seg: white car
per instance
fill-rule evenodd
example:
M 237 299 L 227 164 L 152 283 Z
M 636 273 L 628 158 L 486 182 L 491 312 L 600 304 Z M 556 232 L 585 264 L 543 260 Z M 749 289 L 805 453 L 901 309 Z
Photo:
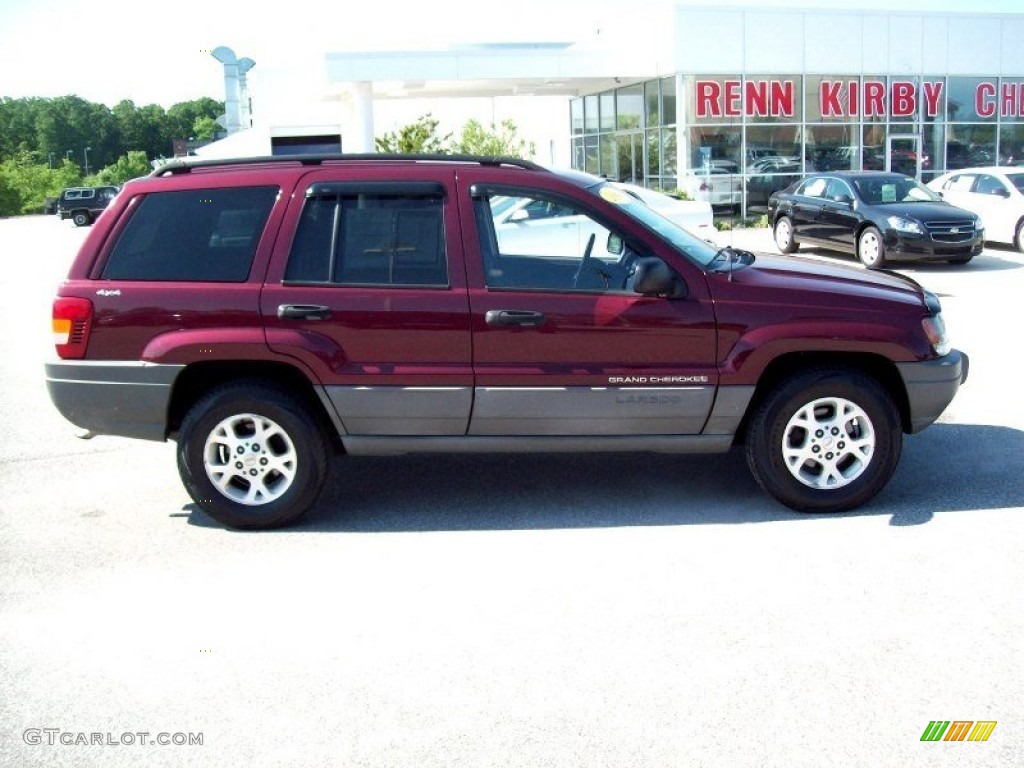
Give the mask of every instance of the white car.
M 703 200 L 685 200 L 664 193 L 627 183 L 613 183 L 612 185 L 639 200 L 656 212 L 690 232 L 705 240 L 712 239 L 716 231 L 713 221 L 713 213 L 711 204 Z
M 1024 252 L 1024 173 L 1024 167 L 1005 166 L 968 168 L 951 171 L 929 182 L 927 186 L 948 202 L 977 214 L 984 224 L 986 240 L 1011 244 L 1019 251 Z
M 553 201 L 523 197 L 508 196 L 492 198 L 491 211 L 499 247 L 502 251 L 541 257 L 578 257 L 583 251 L 590 235 L 596 236 L 591 252 L 595 258 L 617 261 L 620 254 L 607 251 L 609 231 L 587 216 L 577 213 L 574 209 Z M 707 202 L 682 200 L 671 196 L 631 184 L 613 182 L 609 184 L 636 199 L 674 223 L 705 240 L 711 239 L 715 232 L 711 207 Z
M 707 167 L 695 169 L 693 173 L 679 177 L 679 186 L 691 199 L 708 202 L 712 207 L 725 207 L 736 211 L 740 207 L 743 195 L 743 177 L 737 164 L 731 161 L 713 160 Z

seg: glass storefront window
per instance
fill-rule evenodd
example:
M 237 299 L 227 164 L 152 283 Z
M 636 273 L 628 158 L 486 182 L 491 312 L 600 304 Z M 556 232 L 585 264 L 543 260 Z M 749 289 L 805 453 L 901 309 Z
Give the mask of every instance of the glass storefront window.
M 922 180 L 927 182 L 945 170 L 945 125 L 937 122 L 926 123 L 921 135 L 922 147 Z
M 642 84 L 618 89 L 616 93 L 616 130 L 635 130 L 643 127 L 644 97 Z
M 617 174 L 616 151 L 614 134 L 608 134 L 599 136 L 600 166 L 599 175 L 610 178 L 614 178 Z
M 660 125 L 659 85 L 659 81 L 650 81 L 644 84 L 644 93 L 646 120 L 646 127 L 654 127 Z
M 702 126 L 689 129 L 689 139 L 691 154 L 690 168 L 699 171 L 703 166 L 703 158 L 707 155 L 711 163 L 738 173 L 742 167 L 741 130 L 739 126 Z
M 572 141 L 572 167 L 578 169 L 585 169 L 584 139 L 580 138 L 574 138 Z
M 948 125 L 947 130 L 946 155 L 946 169 L 951 170 L 974 166 L 996 165 L 996 126 L 989 124 L 976 124 L 974 125 Z
M 584 150 L 585 160 L 583 168 L 586 172 L 596 175 L 600 175 L 599 146 L 599 141 L 597 136 L 587 136 L 584 140 Z
M 662 132 L 657 129 L 646 131 L 646 163 L 645 174 L 648 179 L 662 175 L 661 159 L 662 153 L 660 138 Z
M 615 107 L 614 92 L 604 92 L 599 95 L 600 127 L 601 132 L 610 131 L 614 131 L 616 126 L 615 117 Z
M 858 128 L 855 124 L 807 125 L 805 131 L 805 172 L 860 169 L 860 148 L 858 138 Z
M 1005 124 L 1000 128 L 999 141 L 999 165 L 1024 166 L 1024 124 L 1018 123 L 1016 124 Z
M 859 107 L 855 109 L 859 103 L 860 77 L 855 75 L 830 75 L 826 76 L 808 75 L 804 79 L 805 104 L 806 118 L 808 122 L 849 121 L 855 112 L 860 115 Z
M 598 99 L 597 95 L 584 96 L 585 133 L 594 133 L 598 132 L 600 125 L 599 120 L 598 103 Z
M 574 135 L 581 135 L 584 131 L 583 100 L 578 98 L 570 100 L 570 110 L 571 132 Z
M 676 85 L 674 77 L 667 77 L 660 80 L 662 100 L 662 125 L 673 125 L 677 122 L 676 111 Z
M 662 149 L 661 172 L 664 183 L 668 183 L 670 177 L 675 177 L 677 173 L 677 141 L 676 130 L 673 128 L 662 130 Z M 671 178 L 671 186 L 676 186 L 676 180 Z
M 863 170 L 884 170 L 886 162 L 887 140 L 887 130 L 884 123 L 876 123 L 863 125 L 862 166 Z
M 886 105 L 890 123 L 915 124 L 923 110 L 919 100 L 919 93 L 923 97 L 919 78 L 910 76 L 889 77 L 888 92 L 888 97 Z
M 994 121 L 998 112 L 998 91 L 992 79 L 949 77 L 947 88 L 947 109 L 946 113 L 948 122 L 971 122 Z
M 644 178 L 643 137 L 641 133 L 618 134 L 615 139 L 617 166 L 616 178 L 618 181 L 642 184 Z
M 746 162 L 745 167 L 748 172 L 759 172 L 770 166 L 793 166 L 787 170 L 799 172 L 801 164 L 801 144 L 798 127 L 791 125 L 747 125 L 746 130 Z

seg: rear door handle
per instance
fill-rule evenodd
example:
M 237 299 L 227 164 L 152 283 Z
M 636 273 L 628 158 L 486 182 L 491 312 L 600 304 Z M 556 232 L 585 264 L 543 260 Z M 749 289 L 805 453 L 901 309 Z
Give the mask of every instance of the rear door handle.
M 545 321 L 545 317 L 543 313 L 534 311 L 516 310 L 488 310 L 485 315 L 485 320 L 488 325 L 495 326 L 516 326 L 533 327 L 542 325 Z
M 318 320 L 327 319 L 332 315 L 329 307 L 323 305 L 301 304 L 283 304 L 278 307 L 277 313 L 279 318 L 286 319 L 295 319 Z

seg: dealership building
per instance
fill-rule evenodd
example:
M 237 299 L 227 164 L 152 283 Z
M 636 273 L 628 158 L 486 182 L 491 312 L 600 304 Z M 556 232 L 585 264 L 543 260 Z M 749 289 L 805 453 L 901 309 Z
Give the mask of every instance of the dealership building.
M 318 150 L 335 143 L 346 152 L 372 152 L 376 125 L 399 104 L 411 105 L 409 115 L 444 114 L 443 99 L 483 100 L 483 123 L 509 116 L 521 126 L 534 122 L 538 161 L 670 190 L 692 175 L 731 174 L 741 180 L 743 210 L 762 207 L 769 192 L 807 171 L 835 169 L 892 169 L 927 180 L 945 170 L 975 165 L 1024 163 L 1024 8 L 1012 11 L 993 0 L 976 0 L 969 10 L 953 10 L 942 0 L 907 0 L 895 11 L 876 1 L 818 3 L 710 4 L 685 0 L 644 0 L 642 4 L 606 4 L 581 15 L 578 23 L 529 42 L 481 42 L 439 50 L 327 53 L 320 101 L 339 123 L 326 132 L 322 123 L 295 127 L 279 120 L 265 132 L 274 143 L 257 149 L 302 151 L 304 134 Z M 543 19 L 533 25 L 542 35 Z

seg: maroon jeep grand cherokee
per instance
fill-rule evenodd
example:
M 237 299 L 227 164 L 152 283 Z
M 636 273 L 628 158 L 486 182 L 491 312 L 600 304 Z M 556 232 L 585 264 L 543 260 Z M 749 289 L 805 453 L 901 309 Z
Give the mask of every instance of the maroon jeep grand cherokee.
M 624 451 L 723 452 L 742 444 L 753 474 L 766 492 L 797 511 L 840 511 L 868 502 L 886 483 L 899 462 L 902 434 L 922 430 L 939 416 L 967 375 L 967 357 L 948 346 L 937 298 L 906 277 L 715 248 L 671 223 L 601 179 L 506 158 L 386 156 L 374 155 L 172 163 L 145 179 L 129 182 L 86 239 L 53 306 L 58 360 L 46 365 L 50 397 L 67 419 L 91 433 L 176 441 L 181 479 L 197 505 L 225 525 L 241 528 L 275 527 L 296 520 L 314 503 L 326 482 L 332 453 Z

